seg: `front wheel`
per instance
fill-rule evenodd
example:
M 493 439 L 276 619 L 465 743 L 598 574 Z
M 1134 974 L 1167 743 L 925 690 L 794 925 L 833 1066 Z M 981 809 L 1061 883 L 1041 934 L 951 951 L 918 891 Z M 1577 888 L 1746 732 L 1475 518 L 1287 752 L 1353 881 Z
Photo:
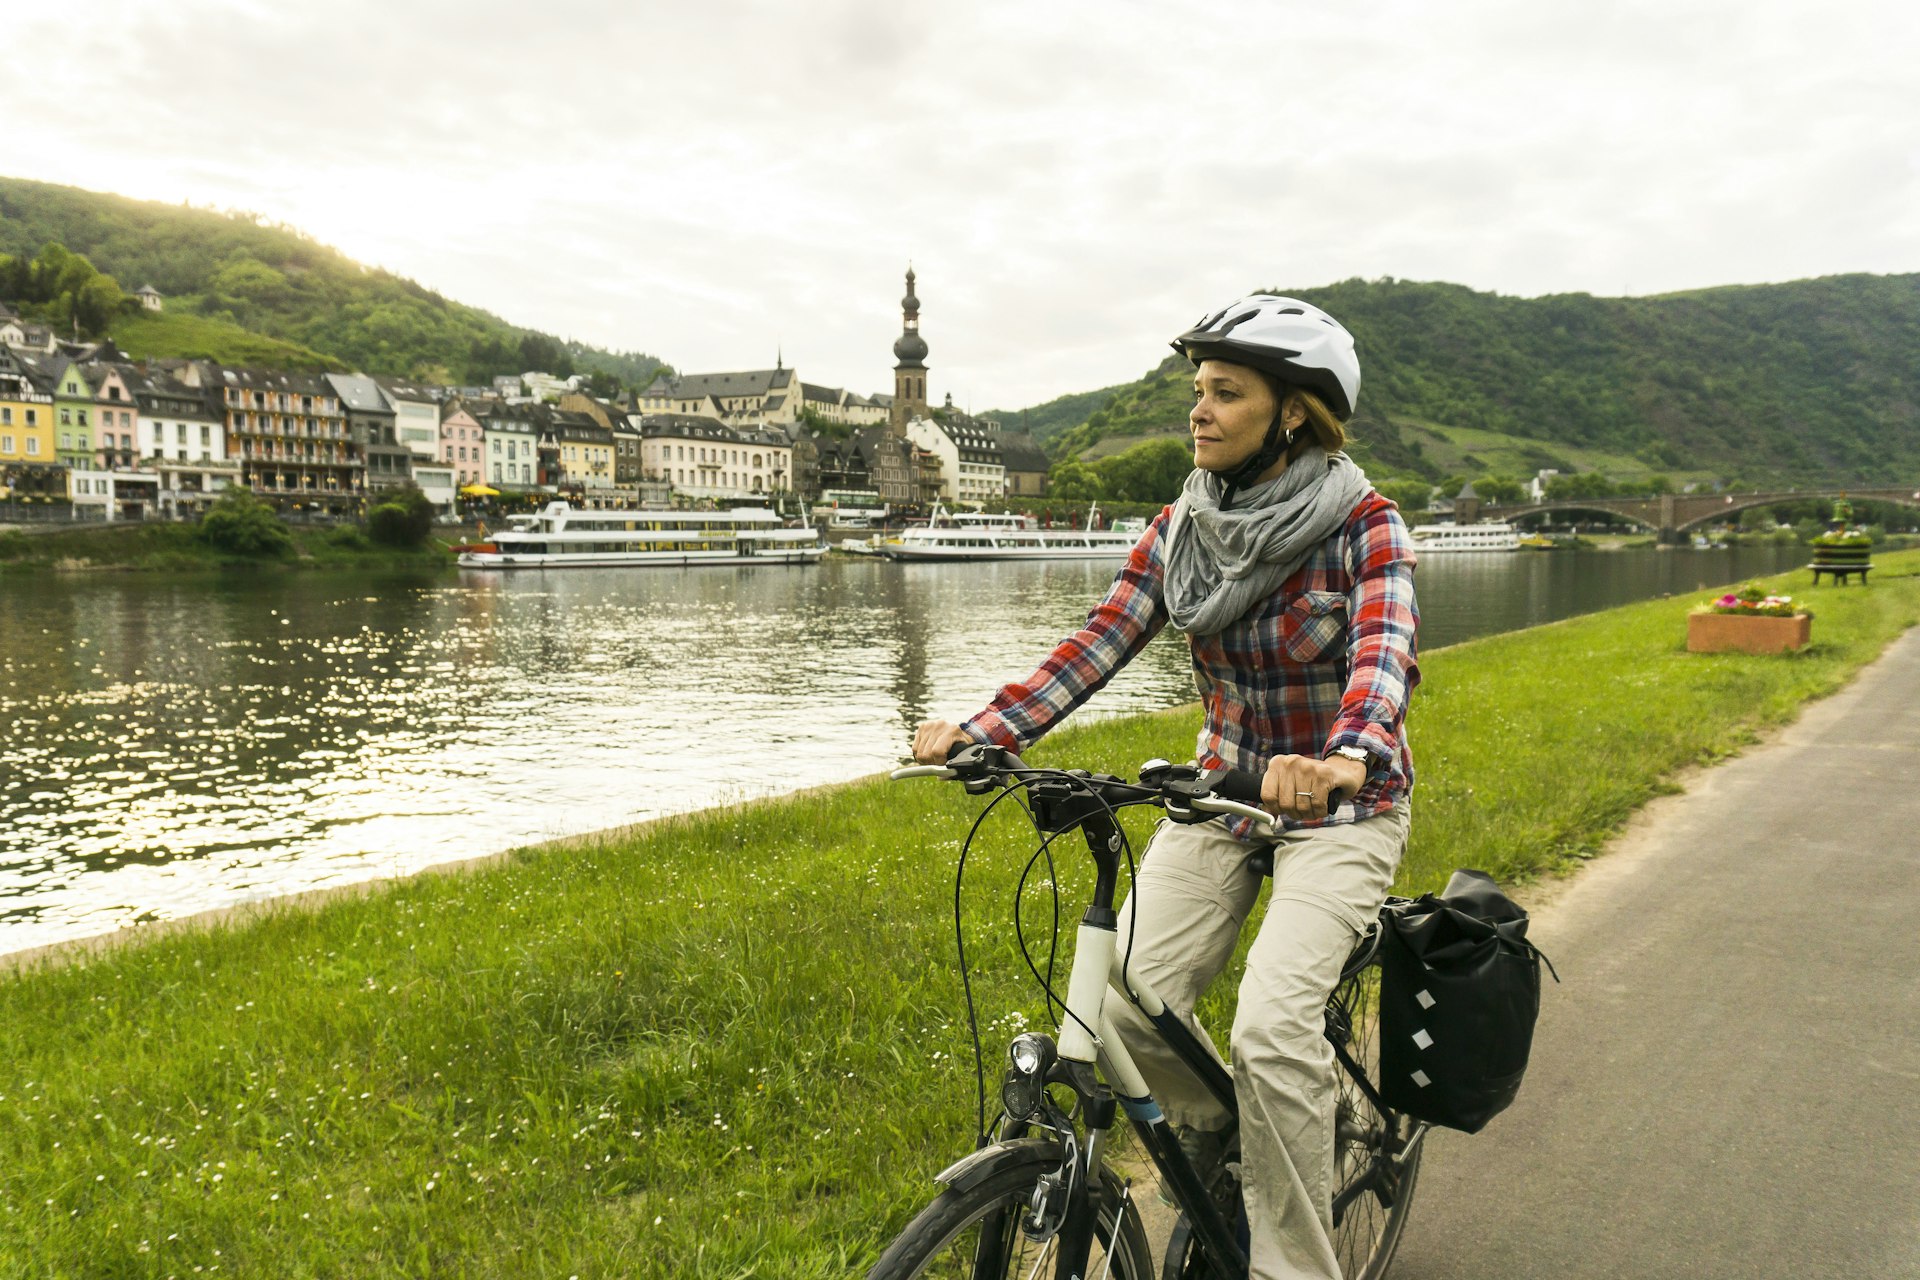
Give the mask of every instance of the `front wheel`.
M 868 1280 L 908 1280 L 920 1276 L 945 1280 L 1004 1280 L 1009 1277 L 1037 1280 L 1053 1277 L 1053 1242 L 1037 1243 L 1027 1237 L 1020 1224 L 1039 1178 L 1057 1168 L 1057 1157 L 1029 1150 L 1009 1150 L 996 1157 L 990 1169 L 961 1188 L 947 1188 L 917 1215 L 868 1273 Z M 1118 1280 L 1151 1280 L 1151 1255 L 1136 1207 L 1116 1176 L 1102 1168 L 1094 1249 L 1086 1273 L 1091 1276 L 1109 1275 Z

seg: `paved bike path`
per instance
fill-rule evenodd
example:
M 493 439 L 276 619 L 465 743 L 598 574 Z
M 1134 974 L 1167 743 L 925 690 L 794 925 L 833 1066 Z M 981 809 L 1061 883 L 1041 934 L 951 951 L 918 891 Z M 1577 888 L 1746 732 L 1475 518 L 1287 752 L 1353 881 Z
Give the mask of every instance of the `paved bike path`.
M 1392 1280 L 1710 1277 L 1920 1277 L 1920 629 L 1905 636 L 1842 693 L 1816 704 L 1768 745 L 1702 773 L 1683 794 L 1658 800 L 1556 900 L 1536 913 L 1531 933 L 1559 968 L 1563 985 L 1547 981 L 1532 1063 L 1519 1099 L 1479 1135 L 1433 1134 Z

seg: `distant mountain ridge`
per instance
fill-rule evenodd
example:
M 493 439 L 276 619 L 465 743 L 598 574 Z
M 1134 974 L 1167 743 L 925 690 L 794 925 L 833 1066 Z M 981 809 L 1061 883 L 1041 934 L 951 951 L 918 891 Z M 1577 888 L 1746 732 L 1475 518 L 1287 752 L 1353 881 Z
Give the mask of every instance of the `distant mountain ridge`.
M 1651 469 L 1711 471 L 1730 480 L 1906 483 L 1920 478 L 1920 274 L 1879 276 L 1855 274 L 1768 285 L 1731 286 L 1642 298 L 1602 298 L 1576 293 L 1523 300 L 1445 283 L 1351 280 L 1318 289 L 1274 289 L 1322 306 L 1354 331 L 1364 370 L 1356 437 L 1383 469 L 1437 477 L 1446 465 L 1424 455 L 1429 428 L 1498 443 L 1504 455 L 1547 467 L 1585 453 L 1625 458 Z M 1053 414 L 1041 434 L 1054 458 L 1111 453 L 1123 443 L 1185 431 L 1191 372 L 1176 356 L 1133 383 L 1112 389 L 1079 424 L 1064 427 Z
M 484 384 L 495 375 L 531 371 L 605 373 L 628 385 L 645 385 L 664 362 L 648 354 L 610 352 L 509 323 L 486 311 L 452 301 L 412 280 L 365 266 L 291 228 L 266 225 L 244 215 L 163 204 L 16 178 L 0 178 L 0 253 L 32 257 L 50 240 L 86 257 L 130 292 L 150 283 L 166 297 L 167 316 L 191 315 L 239 327 L 372 373 L 429 377 L 445 382 Z M 132 328 L 158 343 L 203 341 L 217 331 L 188 326 L 175 331 L 136 321 Z

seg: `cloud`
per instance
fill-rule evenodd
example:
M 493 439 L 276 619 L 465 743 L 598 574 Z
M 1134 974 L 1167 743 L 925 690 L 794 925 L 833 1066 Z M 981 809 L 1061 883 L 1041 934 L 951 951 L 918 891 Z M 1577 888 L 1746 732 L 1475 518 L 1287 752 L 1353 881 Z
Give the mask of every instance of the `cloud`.
M 1920 144 L 1913 9 L 1879 2 L 1820 12 L 1788 2 L 1556 6 L 1473 0 L 1442 7 L 1392 0 L 1365 9 L 1133 0 L 917 7 L 866 0 L 724 0 L 694 7 L 557 0 L 535 11 L 493 0 L 341 0 L 322 8 L 237 0 L 82 0 L 14 17 L 14 44 L 35 50 L 36 82 L 62 91 L 15 95 L 0 171 L 141 196 L 256 208 L 355 254 L 514 320 L 615 347 L 651 350 L 689 369 L 764 365 L 778 344 L 811 381 L 888 390 L 900 275 L 909 256 L 920 266 L 934 392 L 1007 408 L 1138 376 L 1190 316 L 1255 285 L 1308 286 L 1356 275 L 1450 280 L 1509 293 L 1658 291 L 1852 270 L 1903 271 L 1920 267 Z

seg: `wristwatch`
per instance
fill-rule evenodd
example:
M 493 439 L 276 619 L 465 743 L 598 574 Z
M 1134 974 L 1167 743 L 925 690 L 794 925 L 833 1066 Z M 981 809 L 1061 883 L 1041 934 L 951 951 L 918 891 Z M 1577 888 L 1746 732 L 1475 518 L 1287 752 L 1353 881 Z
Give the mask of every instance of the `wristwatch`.
M 1327 757 L 1340 756 L 1361 764 L 1369 776 L 1376 772 L 1374 765 L 1374 756 L 1363 748 L 1351 744 L 1334 748 Z

